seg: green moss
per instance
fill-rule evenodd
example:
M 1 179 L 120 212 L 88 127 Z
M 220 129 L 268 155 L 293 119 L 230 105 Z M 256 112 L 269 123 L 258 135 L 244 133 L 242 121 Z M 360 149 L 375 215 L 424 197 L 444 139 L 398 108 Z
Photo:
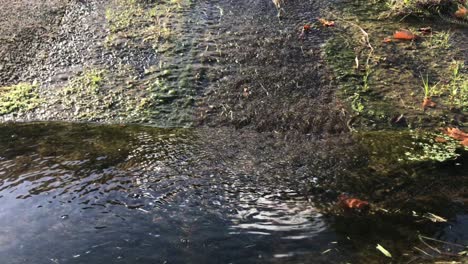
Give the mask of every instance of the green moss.
M 134 0 L 115 0 L 111 6 L 106 10 L 106 18 L 110 32 L 106 40 L 106 45 L 112 45 L 118 38 L 133 39 L 140 39 L 146 42 L 159 42 L 173 38 L 173 28 L 180 18 L 175 20 L 174 16 L 180 15 L 179 10 L 183 7 L 190 5 L 192 1 L 182 0 L 174 0 L 164 3 L 149 4 Z
M 96 94 L 98 93 L 106 78 L 106 70 L 100 69 L 88 69 L 83 72 L 81 76 L 78 76 L 71 80 L 68 86 L 64 90 L 65 94 L 85 93 L 86 94 Z
M 108 8 L 106 11 L 106 18 L 108 22 L 110 31 L 114 33 L 122 31 L 126 29 L 132 25 L 137 17 L 142 14 L 143 10 L 137 3 L 135 0 L 117 0 L 115 4 L 115 8 Z
M 37 92 L 37 85 L 35 84 L 21 83 L 16 85 L 5 87 L 0 87 L 0 115 L 11 113 L 17 111 L 27 110 L 31 110 L 38 106 L 41 102 L 41 101 Z

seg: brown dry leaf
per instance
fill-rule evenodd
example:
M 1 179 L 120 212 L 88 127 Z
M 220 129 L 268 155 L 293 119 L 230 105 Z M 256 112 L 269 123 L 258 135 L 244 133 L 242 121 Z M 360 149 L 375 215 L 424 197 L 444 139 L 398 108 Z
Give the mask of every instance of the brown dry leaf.
M 330 21 L 322 18 L 319 18 L 318 20 L 323 26 L 327 27 L 331 27 L 335 26 L 335 22 L 334 21 Z
M 461 143 L 463 146 L 468 147 L 468 138 L 464 139 Z
M 452 138 L 456 140 L 463 141 L 465 141 L 467 138 L 468 140 L 468 133 L 466 133 L 463 131 L 457 128 L 451 128 L 449 127 L 444 130 L 444 132 L 445 134 Z
M 436 107 L 437 104 L 435 102 L 434 103 L 430 97 L 425 97 L 422 104 L 423 109 L 425 109 L 429 107 L 430 108 L 432 108 Z
M 417 36 L 410 31 L 408 30 L 399 30 L 401 31 L 396 31 L 393 36 L 395 38 L 393 39 L 404 40 L 413 40 L 417 38 Z
M 385 43 L 389 43 L 393 41 L 392 40 L 391 38 L 384 38 L 383 42 Z
M 448 141 L 444 138 L 440 137 L 436 137 L 435 140 L 435 142 L 440 143 L 445 143 Z

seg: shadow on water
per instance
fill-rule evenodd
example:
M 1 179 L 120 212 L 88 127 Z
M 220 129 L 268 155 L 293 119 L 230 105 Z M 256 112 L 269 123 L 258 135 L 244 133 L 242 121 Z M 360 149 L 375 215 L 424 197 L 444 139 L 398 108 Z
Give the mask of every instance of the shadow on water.
M 380 243 L 392 251 L 397 259 L 405 259 L 405 255 L 417 242 L 415 238 L 417 232 L 455 243 L 466 244 L 466 212 L 461 205 L 450 214 L 443 210 L 430 212 L 439 213 L 450 219 L 449 223 L 430 224 L 406 214 L 376 212 L 362 215 L 330 214 L 336 194 L 344 190 L 353 193 L 353 185 L 344 183 L 322 193 L 310 189 L 328 188 L 327 182 L 336 181 L 346 182 L 344 176 L 360 169 L 354 166 L 371 167 L 370 159 L 359 159 L 355 157 L 358 150 L 342 140 L 332 141 L 304 141 L 286 140 L 267 134 L 211 129 L 165 129 L 131 126 L 106 126 L 48 123 L 24 125 L 3 125 L 0 134 L 0 226 L 0 251 L 3 259 L 9 263 L 150 263 L 159 262 L 178 263 L 304 263 L 386 262 L 385 257 L 375 250 L 375 244 Z M 378 207 L 396 210 L 395 202 L 385 203 L 371 188 L 364 193 Z M 463 169 L 447 171 L 443 177 L 466 177 L 466 158 L 456 160 L 463 163 Z M 396 191 L 387 195 L 392 199 L 403 193 Z M 334 149 L 341 145 L 340 156 Z M 438 208 L 429 204 L 427 210 Z M 359 150 L 364 156 L 367 150 Z

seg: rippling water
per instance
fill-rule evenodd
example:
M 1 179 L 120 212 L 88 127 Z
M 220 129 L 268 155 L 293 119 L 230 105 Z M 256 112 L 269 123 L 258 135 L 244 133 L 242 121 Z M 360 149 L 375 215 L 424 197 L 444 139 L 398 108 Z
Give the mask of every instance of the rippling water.
M 210 135 L 186 129 L 155 129 L 117 126 L 103 127 L 87 125 L 37 124 L 31 125 L 3 126 L 0 137 L 0 226 L 0 251 L 3 259 L 10 263 L 136 263 L 220 263 L 232 263 L 283 260 L 318 253 L 323 246 L 319 241 L 332 242 L 334 235 L 327 231 L 328 225 L 321 215 L 305 197 L 278 180 L 280 176 L 257 169 L 255 161 L 239 150 L 234 149 L 230 160 L 216 150 L 205 147 Z M 272 169 L 270 163 L 257 166 Z
M 3 263 L 260 263 L 337 263 L 350 261 L 359 263 L 369 256 L 373 256 L 371 263 L 384 257 L 375 252 L 375 242 L 390 241 L 396 245 L 392 250 L 408 246 L 404 237 L 416 233 L 403 218 L 380 222 L 368 217 L 329 217 L 314 205 L 318 202 L 306 190 L 316 182 L 316 177 L 333 179 L 340 171 L 346 171 L 344 160 L 347 152 L 341 151 L 341 159 L 331 159 L 324 145 L 317 145 L 316 151 L 310 152 L 311 146 L 307 146 L 313 170 L 306 167 L 293 157 L 280 140 L 267 134 L 211 129 L 165 129 L 131 126 L 102 126 L 78 124 L 40 123 L 32 124 L 1 125 L 0 134 L 0 253 Z M 438 237 L 456 243 L 466 243 L 466 215 L 460 214 L 448 225 L 439 230 Z M 296 152 L 300 149 L 289 140 Z

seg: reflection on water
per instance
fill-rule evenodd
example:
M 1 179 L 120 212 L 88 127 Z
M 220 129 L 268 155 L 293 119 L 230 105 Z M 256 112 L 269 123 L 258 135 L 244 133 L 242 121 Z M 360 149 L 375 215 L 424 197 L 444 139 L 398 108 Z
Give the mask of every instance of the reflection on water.
M 283 239 L 299 239 L 310 238 L 319 232 L 326 230 L 327 227 L 320 214 L 305 197 L 296 193 L 292 190 L 286 190 L 283 192 L 268 194 L 241 192 L 235 215 L 233 215 L 233 224 L 231 234 L 240 234 L 244 232 L 252 234 L 269 235 L 275 232 L 284 232 Z
M 229 161 L 220 156 L 226 155 L 205 147 L 203 142 L 210 141 L 213 135 L 182 129 L 162 129 L 108 126 L 49 124 L 28 125 L 5 125 L 0 132 L 0 227 L 0 254 L 7 263 L 85 263 L 150 263 L 167 261 L 171 263 L 214 263 L 272 261 L 276 258 L 293 260 L 300 256 L 317 255 L 322 246 L 316 241 L 331 241 L 334 237 L 319 213 L 304 196 L 281 184 L 274 176 L 252 172 L 252 161 L 244 155 Z

